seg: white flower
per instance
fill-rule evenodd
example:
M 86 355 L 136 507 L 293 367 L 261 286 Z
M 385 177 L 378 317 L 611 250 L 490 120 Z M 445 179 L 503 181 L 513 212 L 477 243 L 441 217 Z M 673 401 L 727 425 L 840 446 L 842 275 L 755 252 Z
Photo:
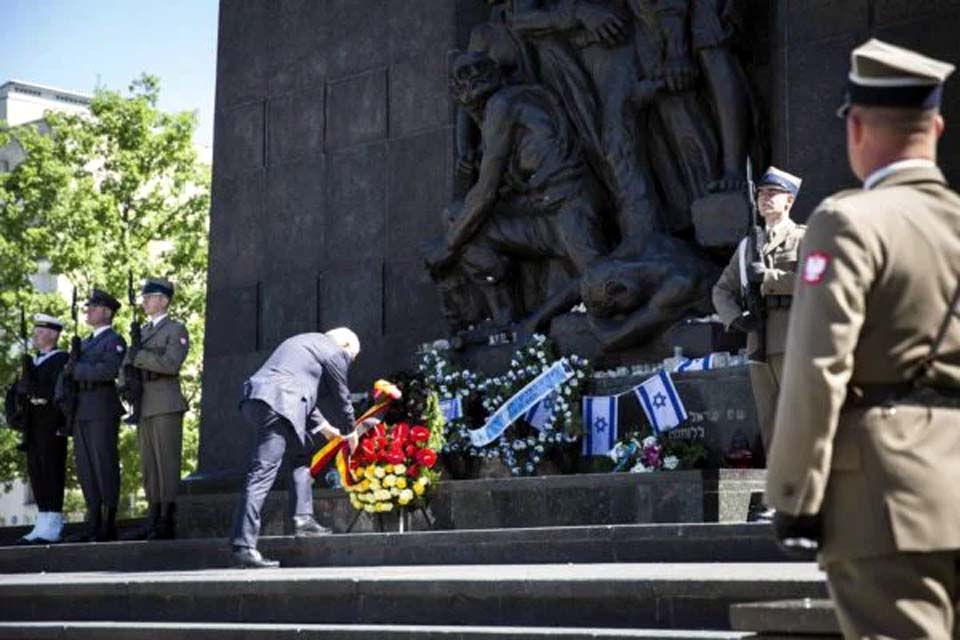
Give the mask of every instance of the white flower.
M 668 455 L 663 460 L 663 465 L 665 469 L 669 470 L 673 470 L 677 468 L 679 464 L 679 459 L 673 455 Z
M 653 447 L 657 445 L 657 441 L 656 437 L 651 435 L 643 439 L 642 444 L 643 448 Z
M 630 469 L 630 472 L 635 473 L 642 473 L 649 472 L 652 470 L 644 466 L 641 462 L 637 462 L 635 466 Z

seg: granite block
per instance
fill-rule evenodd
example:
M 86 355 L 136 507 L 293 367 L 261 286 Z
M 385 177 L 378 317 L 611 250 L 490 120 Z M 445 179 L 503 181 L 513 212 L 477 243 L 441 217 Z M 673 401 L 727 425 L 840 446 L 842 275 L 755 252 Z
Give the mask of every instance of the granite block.
M 204 345 L 204 357 L 215 357 L 234 354 L 244 354 L 257 349 L 258 293 L 256 286 L 207 291 L 206 319 L 209 327 L 214 330 L 205 332 Z
M 330 153 L 327 165 L 327 210 L 330 214 L 325 217 L 325 236 L 324 253 L 326 261 L 341 262 L 355 260 L 360 261 L 381 260 L 385 250 L 386 200 L 386 166 L 387 154 L 386 143 L 377 142 Z
M 258 280 L 262 262 L 261 243 L 263 236 L 263 203 L 265 184 L 265 174 L 262 169 L 230 180 L 216 173 L 213 182 L 210 221 L 210 251 L 207 287 L 214 290 L 254 285 Z
M 391 140 L 389 144 L 388 169 L 387 246 L 391 255 L 421 256 L 426 242 L 441 237 L 443 230 L 443 210 L 449 202 L 449 184 L 448 180 L 452 143 L 449 130 L 440 129 L 409 137 Z
M 273 165 L 304 158 L 316 159 L 322 156 L 324 147 L 325 111 L 325 86 L 321 86 L 298 91 L 269 99 L 267 106 L 268 164 Z
M 308 270 L 278 274 L 275 279 L 263 282 L 261 286 L 261 295 L 260 318 L 261 326 L 260 349 L 273 350 L 284 340 L 293 335 L 319 330 L 318 313 L 318 298 L 319 280 L 316 271 Z
M 382 335 L 383 313 L 383 288 L 382 269 L 372 265 L 331 266 L 321 274 L 320 289 L 319 326 L 326 329 L 338 326 L 348 326 L 356 332 L 360 339 L 361 345 L 366 344 L 369 339 Z
M 386 70 L 376 69 L 364 73 L 331 83 L 327 86 L 327 149 L 335 149 L 383 138 L 387 135 L 387 85 Z
M 326 216 L 325 184 L 326 164 L 324 157 L 271 167 L 266 172 L 266 191 L 264 207 L 264 220 L 270 230 L 261 240 L 263 265 L 260 272 L 261 280 L 277 279 L 277 274 L 293 270 L 313 271 L 315 275 L 324 262 L 324 240 Z
M 214 172 L 219 179 L 235 177 L 239 174 L 260 168 L 264 165 L 264 135 L 265 101 L 261 99 L 231 107 L 218 113 L 215 121 Z
M 452 125 L 454 108 L 450 97 L 446 63 L 447 57 L 446 51 L 431 51 L 392 64 L 389 71 L 389 123 L 391 137 L 405 136 L 423 130 Z

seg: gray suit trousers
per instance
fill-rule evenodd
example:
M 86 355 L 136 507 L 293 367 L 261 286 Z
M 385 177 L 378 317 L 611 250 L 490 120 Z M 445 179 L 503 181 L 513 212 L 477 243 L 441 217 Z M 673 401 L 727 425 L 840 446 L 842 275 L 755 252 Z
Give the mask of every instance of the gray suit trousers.
M 77 420 L 74 432 L 74 443 L 77 472 L 87 508 L 91 513 L 103 507 L 117 508 L 120 485 L 120 474 L 118 450 L 119 418 L 95 420 Z
M 290 422 L 261 400 L 245 400 L 241 406 L 241 410 L 247 420 L 257 427 L 256 442 L 246 477 L 245 485 L 236 511 L 231 542 L 234 546 L 255 548 L 261 525 L 261 510 L 268 494 L 274 483 L 286 455 L 289 461 L 291 474 L 289 479 L 290 505 L 293 515 L 313 515 L 312 482 L 309 471 L 309 451 L 304 447 Z
M 143 418 L 137 428 L 142 472 L 147 503 L 170 503 L 175 502 L 179 483 L 182 451 L 182 431 L 183 413 L 166 413 Z

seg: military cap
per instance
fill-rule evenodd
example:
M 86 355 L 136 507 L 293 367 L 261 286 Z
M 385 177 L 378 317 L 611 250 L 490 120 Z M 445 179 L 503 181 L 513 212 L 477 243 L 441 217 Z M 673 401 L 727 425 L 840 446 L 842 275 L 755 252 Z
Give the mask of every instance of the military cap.
M 89 305 L 101 306 L 109 308 L 115 313 L 118 311 L 121 306 L 120 302 L 115 298 L 109 294 L 101 290 L 94 288 L 86 304 Z
M 33 325 L 36 327 L 48 328 L 57 331 L 62 331 L 63 327 L 63 323 L 58 319 L 50 315 L 42 313 L 38 313 L 33 315 Z
M 771 165 L 763 175 L 757 184 L 757 188 L 770 187 L 776 188 L 790 193 L 794 196 L 798 195 L 802 181 L 800 177 L 779 169 Z
M 853 50 L 851 57 L 851 68 L 848 79 L 845 101 L 838 111 L 838 116 L 845 117 L 852 105 L 918 109 L 925 110 L 938 107 L 941 101 L 943 83 L 954 70 L 954 65 L 925 56 L 916 52 L 875 39 L 871 40 Z
M 145 295 L 160 294 L 164 295 L 168 298 L 172 298 L 174 291 L 174 285 L 168 280 L 161 278 L 147 278 L 142 285 L 141 295 Z

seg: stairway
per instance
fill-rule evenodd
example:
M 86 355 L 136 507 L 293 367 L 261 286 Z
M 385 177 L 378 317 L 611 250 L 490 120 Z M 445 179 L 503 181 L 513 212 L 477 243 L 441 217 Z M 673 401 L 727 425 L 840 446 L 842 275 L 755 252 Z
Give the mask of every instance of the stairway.
M 595 526 L 338 535 L 317 539 L 264 537 L 260 550 L 284 563 L 280 570 L 230 570 L 226 540 L 194 540 L 0 548 L 0 638 L 210 639 L 217 638 L 691 638 L 743 638 L 764 627 L 774 611 L 780 628 L 791 624 L 782 614 L 783 608 L 739 610 L 741 631 L 731 631 L 730 606 L 761 602 L 822 602 L 826 595 L 825 580 L 813 562 L 786 562 L 771 539 L 768 526 L 741 524 Z

